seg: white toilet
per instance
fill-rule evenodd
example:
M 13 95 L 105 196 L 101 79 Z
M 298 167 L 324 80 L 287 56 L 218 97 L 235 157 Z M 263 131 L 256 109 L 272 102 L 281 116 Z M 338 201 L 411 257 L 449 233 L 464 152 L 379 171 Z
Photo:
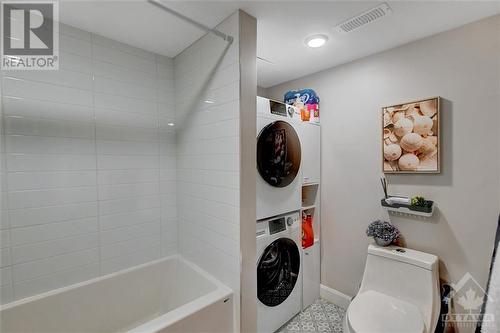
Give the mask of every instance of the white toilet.
M 364 274 L 359 292 L 350 304 L 347 310 L 344 322 L 344 333 L 433 333 L 436 327 L 440 311 L 439 277 L 438 270 L 438 257 L 433 255 L 409 249 L 392 246 L 388 247 L 380 247 L 373 245 L 369 245 Z

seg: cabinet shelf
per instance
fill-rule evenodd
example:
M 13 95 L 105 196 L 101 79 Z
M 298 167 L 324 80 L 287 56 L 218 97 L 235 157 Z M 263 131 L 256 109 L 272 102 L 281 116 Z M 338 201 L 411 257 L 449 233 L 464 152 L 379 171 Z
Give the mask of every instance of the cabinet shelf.
M 314 205 L 310 205 L 306 206 L 303 206 L 302 208 L 303 212 L 305 210 L 315 209 L 317 207 Z
M 320 181 L 320 165 L 321 157 L 320 159 L 321 136 L 320 132 L 321 130 L 320 126 L 312 126 L 308 123 L 300 123 L 300 136 L 302 155 L 301 155 L 302 183 L 304 185 L 317 185 Z
M 315 207 L 318 202 L 317 201 L 318 191 L 319 185 L 303 185 L 302 188 L 302 209 L 308 208 Z

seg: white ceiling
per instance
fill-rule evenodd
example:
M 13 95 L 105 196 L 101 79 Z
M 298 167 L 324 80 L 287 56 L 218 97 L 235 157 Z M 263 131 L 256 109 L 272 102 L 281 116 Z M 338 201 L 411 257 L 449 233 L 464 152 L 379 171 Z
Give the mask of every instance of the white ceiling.
M 348 34 L 341 34 L 334 31 L 333 26 L 382 2 L 368 1 L 175 1 L 163 1 L 167 6 L 203 24 L 213 27 L 239 8 L 256 17 L 258 21 L 258 56 L 270 60 L 272 64 L 258 60 L 258 84 L 263 87 L 268 87 L 400 45 L 496 14 L 500 13 L 500 1 L 387 1 L 393 10 L 393 14 Z M 158 53 L 173 57 L 204 34 L 204 32 L 142 0 L 116 1 L 66 1 L 60 3 L 60 16 L 62 22 Z M 329 35 L 329 42 L 323 48 L 311 49 L 305 46 L 304 40 L 308 35 L 319 33 Z
M 61 22 L 131 45 L 171 57 L 175 56 L 203 35 L 205 32 L 149 3 L 145 0 L 113 1 L 89 0 L 64 0 L 59 2 L 59 14 Z

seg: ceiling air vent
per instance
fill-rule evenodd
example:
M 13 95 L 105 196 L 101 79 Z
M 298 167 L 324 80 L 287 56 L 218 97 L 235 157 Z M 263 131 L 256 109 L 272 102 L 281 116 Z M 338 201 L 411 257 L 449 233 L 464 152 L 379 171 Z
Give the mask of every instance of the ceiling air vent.
M 347 33 L 380 19 L 383 17 L 391 14 L 392 10 L 386 2 L 380 5 L 365 12 L 347 20 L 335 26 L 336 30 L 343 33 Z

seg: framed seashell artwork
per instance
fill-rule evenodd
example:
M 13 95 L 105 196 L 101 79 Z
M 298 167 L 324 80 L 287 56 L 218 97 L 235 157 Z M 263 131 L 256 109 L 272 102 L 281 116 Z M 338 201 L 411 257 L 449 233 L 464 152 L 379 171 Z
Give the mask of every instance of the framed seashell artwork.
M 440 96 L 396 105 L 388 106 L 382 108 L 382 169 L 384 173 L 440 173 L 440 141 Z

